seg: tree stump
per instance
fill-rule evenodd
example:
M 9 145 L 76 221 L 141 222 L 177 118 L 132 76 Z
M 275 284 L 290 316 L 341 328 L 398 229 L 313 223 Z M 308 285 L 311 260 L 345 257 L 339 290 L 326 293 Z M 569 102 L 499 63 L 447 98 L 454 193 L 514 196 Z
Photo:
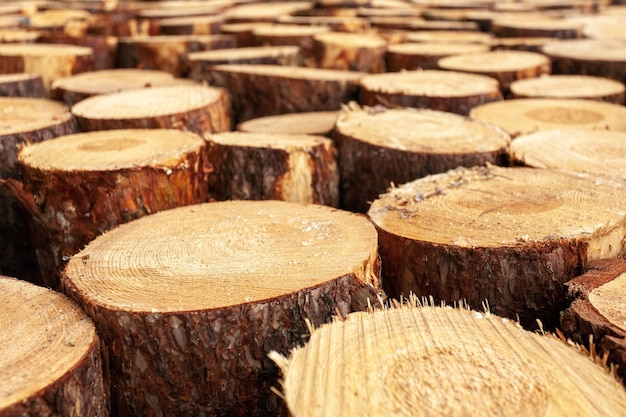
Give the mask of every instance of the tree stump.
M 542 52 L 551 59 L 554 74 L 566 74 L 599 76 L 613 79 L 626 84 L 626 40 L 608 40 L 581 39 L 577 40 L 563 40 L 543 45 Z
M 375 34 L 359 33 L 347 33 L 330 32 L 313 35 L 313 49 L 315 57 L 316 66 L 320 68 L 343 70 L 357 71 L 369 73 L 378 73 L 385 72 L 385 56 L 387 48 L 387 42 L 381 37 Z
M 212 167 L 212 171 L 209 175 L 209 199 L 222 200 L 280 200 L 299 203 L 320 204 L 337 207 L 339 202 L 339 172 L 336 160 L 336 150 L 331 140 L 322 136 L 232 132 L 211 135 L 207 138 L 208 144 L 208 161 Z
M 438 62 L 439 69 L 474 73 L 489 76 L 497 79 L 504 94 L 508 94 L 509 88 L 511 83 L 517 80 L 537 77 L 551 73 L 551 62 L 545 55 L 533 52 L 521 51 L 488 51 L 490 52 L 460 54 L 442 58 Z
M 521 321 L 524 326 L 531 327 L 538 318 L 549 328 L 557 324 L 559 313 L 565 306 L 565 289 L 563 284 L 581 272 L 594 259 L 622 257 L 625 252 L 622 241 L 626 235 L 623 183 L 609 178 L 590 175 L 582 176 L 561 171 L 487 166 L 470 169 L 462 168 L 423 178 L 390 190 L 372 203 L 368 214 L 378 228 L 385 289 L 390 296 L 414 294 L 452 302 L 465 300 L 475 309 L 486 301 L 496 314 Z
M 85 47 L 66 45 L 42 44 L 0 44 L 0 74 L 19 73 L 27 73 L 40 75 L 47 92 L 49 90 L 53 81 L 59 78 L 83 72 L 92 70 L 94 65 L 93 49 Z
M 72 107 L 72 111 L 82 131 L 140 128 L 175 128 L 189 131 L 203 135 L 207 133 L 227 131 L 231 130 L 231 124 L 228 92 L 224 89 L 194 85 L 172 85 L 123 91 L 115 93 L 94 96 L 81 101 Z
M 123 68 L 156 69 L 169 72 L 177 77 L 185 77 L 189 72 L 186 56 L 192 52 L 217 49 L 232 48 L 236 47 L 236 40 L 232 35 L 180 35 L 124 37 L 119 39 L 117 47 L 117 57 L 116 62 L 118 67 Z
M 110 372 L 113 414 L 126 416 L 277 415 L 280 401 L 269 389 L 277 384 L 278 369 L 266 356 L 272 349 L 284 354 L 302 343 L 307 332 L 305 319 L 316 326 L 331 319 L 334 314 L 344 315 L 376 304 L 379 270 L 376 230 L 365 217 L 322 206 L 270 201 L 232 201 L 210 203 L 167 210 L 121 226 L 97 238 L 70 260 L 64 272 L 65 291 L 77 300 L 93 319 L 103 339 Z
M 489 45 L 492 39 L 491 34 L 474 31 L 439 31 L 431 30 L 429 31 L 414 31 L 407 34 L 407 38 L 408 42 L 422 42 L 433 43 L 437 42 L 442 43 L 476 43 Z
M 27 147 L 20 152 L 19 160 L 23 173 L 23 184 L 9 184 L 17 199 L 23 202 L 32 217 L 30 224 L 30 238 L 36 250 L 43 281 L 47 287 L 58 288 L 60 273 L 67 260 L 97 236 L 118 225 L 149 214 L 175 207 L 206 202 L 208 189 L 205 140 L 194 134 L 177 130 L 137 130 L 99 131 L 66 136 Z
M 252 133 L 300 134 L 304 134 L 329 136 L 334 128 L 339 112 L 340 111 L 318 111 L 314 112 L 309 112 L 291 113 L 274 116 L 267 116 L 249 120 L 241 123 L 236 126 L 237 131 Z
M 441 58 L 452 55 L 486 52 L 490 50 L 489 46 L 485 44 L 474 43 L 431 42 L 422 42 L 418 43 L 408 42 L 388 46 L 386 57 L 386 66 L 388 71 L 393 72 L 405 70 L 427 69 L 434 70 L 438 69 L 437 63 Z
M 221 28 L 224 18 L 222 15 L 202 15 L 200 16 L 189 16 L 165 18 L 160 20 L 158 26 L 162 35 L 213 35 L 221 33 Z
M 3 180 L 22 178 L 16 158 L 20 148 L 25 145 L 76 132 L 77 128 L 75 120 L 66 106 L 61 103 L 46 99 L 28 98 L 4 98 L 0 99 L 0 135 L 0 204 L 0 274 L 8 275 L 26 279 L 37 284 L 41 283 L 33 246 L 26 236 L 28 214 L 3 184 Z
M 339 110 L 342 104 L 355 99 L 358 83 L 364 73 L 349 71 L 273 65 L 219 65 L 214 67 L 207 73 L 197 75 L 197 80 L 206 81 L 211 85 L 225 88 L 231 93 L 234 117 L 237 123 L 259 117 L 298 112 Z
M 0 97 L 15 97 L 38 98 L 43 98 L 47 97 L 47 93 L 44 87 L 42 77 L 37 74 L 20 73 L 16 74 L 10 74 L 0 75 Z
M 510 83 L 510 93 L 513 98 L 550 98 L 573 99 L 588 99 L 607 102 L 617 104 L 624 104 L 625 94 L 625 88 L 624 84 L 618 81 L 602 77 L 598 77 L 581 75 L 546 75 L 541 77 L 518 80 Z
M 338 415 L 356 417 L 379 417 L 397 415 L 421 417 L 444 416 L 498 416 L 502 414 L 533 416 L 548 415 L 595 415 L 608 417 L 622 413 L 626 404 L 626 394 L 616 379 L 578 350 L 555 338 L 525 331 L 511 321 L 493 315 L 453 308 L 403 306 L 369 313 L 352 314 L 344 321 L 335 321 L 314 331 L 309 342 L 303 347 L 293 350 L 289 359 L 273 354 L 282 369 L 284 397 L 292 417 L 300 417 Z
M 134 69 L 113 69 L 111 70 L 92 71 L 58 79 L 52 84 L 51 97 L 57 100 L 62 101 L 71 107 L 78 102 L 85 99 L 96 95 L 112 93 L 127 90 L 157 86 L 172 85 L 188 81 L 176 78 L 170 73 L 165 71 Z
M 595 261 L 589 265 L 586 272 L 566 283 L 568 294 L 571 304 L 561 315 L 561 329 L 565 335 L 578 343 L 587 345 L 591 349 L 595 349 L 596 354 L 601 357 L 607 355 L 608 362 L 617 367 L 617 374 L 622 378 L 622 382 L 626 381 L 626 318 L 624 314 L 624 301 L 626 264 L 623 259 L 606 259 Z M 590 341 L 593 345 L 589 346 Z
M 216 65 L 242 64 L 253 65 L 276 65 L 299 66 L 303 64 L 304 58 L 301 49 L 296 46 L 263 46 L 259 47 L 250 47 L 232 48 L 208 51 L 190 53 L 187 57 L 190 70 L 190 78 L 199 80 Z
M 491 23 L 491 28 L 493 35 L 500 38 L 509 37 L 543 37 L 557 39 L 565 39 L 582 38 L 583 24 L 571 20 L 545 17 L 526 17 L 522 16 L 497 18 Z
M 514 137 L 523 134 L 552 129 L 569 127 L 593 130 L 626 130 L 626 108 L 620 105 L 596 101 L 577 99 L 571 99 L 528 98 L 524 99 L 515 99 L 494 103 L 489 103 L 473 108 L 468 116 L 472 118 L 489 122 L 501 127 Z
M 360 79 L 359 104 L 367 106 L 374 106 L 380 104 L 387 107 L 399 106 L 406 107 L 425 108 L 467 115 L 473 107 L 486 103 L 502 100 L 502 95 L 497 80 L 487 76 L 449 71 L 429 70 L 367 75 Z
M 341 174 L 340 192 L 342 209 L 365 213 L 372 201 L 394 184 L 402 184 L 428 175 L 442 172 L 461 166 L 469 167 L 490 163 L 502 165 L 506 160 L 510 137 L 502 130 L 486 123 L 470 120 L 460 115 L 432 110 L 368 108 L 343 112 L 337 121 L 333 136 L 338 145 Z
M 108 389 L 104 386 L 100 342 L 93 323 L 73 302 L 63 295 L 17 279 L 0 276 L 0 291 L 3 295 L 3 311 L 0 323 L 0 332 L 3 336 L 0 341 L 0 417 L 27 416 L 39 417 L 52 416 L 69 417 L 78 415 L 88 417 L 107 417 L 109 413 Z

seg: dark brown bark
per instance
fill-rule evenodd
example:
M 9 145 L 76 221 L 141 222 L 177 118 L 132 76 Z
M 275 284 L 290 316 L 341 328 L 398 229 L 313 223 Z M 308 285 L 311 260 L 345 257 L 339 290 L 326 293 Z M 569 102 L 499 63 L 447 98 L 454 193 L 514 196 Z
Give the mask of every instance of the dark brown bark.
M 188 59 L 190 70 L 190 78 L 199 80 L 203 79 L 204 75 L 210 72 L 214 66 L 228 64 L 269 65 L 278 65 L 301 66 L 303 63 L 303 57 L 300 49 L 296 46 L 263 46 L 259 47 L 255 47 L 233 48 L 211 51 L 198 52 L 189 54 Z
M 9 74 L 0 76 L 0 96 L 5 97 L 18 97 L 41 98 L 47 97 L 47 93 L 44 87 L 41 76 L 34 74 L 24 74 Z

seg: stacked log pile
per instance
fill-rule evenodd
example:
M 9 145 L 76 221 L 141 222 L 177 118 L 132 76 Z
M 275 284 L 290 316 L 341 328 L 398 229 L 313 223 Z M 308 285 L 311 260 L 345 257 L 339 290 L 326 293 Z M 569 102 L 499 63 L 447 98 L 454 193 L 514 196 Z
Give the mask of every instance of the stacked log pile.
M 625 256 L 626 182 L 621 155 L 626 128 L 624 7 L 612 0 L 316 0 L 260 2 L 247 0 L 72 1 L 5 1 L 0 7 L 0 272 L 69 294 L 95 323 L 103 348 L 82 356 L 73 373 L 89 362 L 93 376 L 103 371 L 103 387 L 89 376 L 90 392 L 61 388 L 75 377 L 50 378 L 36 394 L 73 407 L 19 409 L 30 414 L 147 416 L 192 415 L 285 415 L 276 367 L 266 356 L 273 349 L 286 356 L 313 336 L 311 350 L 281 365 L 285 373 L 285 394 L 291 415 L 304 415 L 293 392 L 316 394 L 317 375 L 348 369 L 346 351 L 365 359 L 373 347 L 367 339 L 346 337 L 349 327 L 401 334 L 410 321 L 413 341 L 427 341 L 421 356 L 439 364 L 462 345 L 479 371 L 462 371 L 472 381 L 486 379 L 483 347 L 468 344 L 468 335 L 453 346 L 447 324 L 459 327 L 467 317 L 438 308 L 379 320 L 352 313 L 379 307 L 386 294 L 395 300 L 418 295 L 439 302 L 459 303 L 518 321 L 524 328 L 557 330 L 615 366 L 626 367 L 622 310 L 620 259 Z M 575 384 L 614 393 L 574 358 L 566 364 L 550 352 L 566 348 L 556 340 L 528 341 L 511 326 L 489 339 L 499 347 L 488 355 L 497 366 L 524 366 L 508 348 L 541 346 L 541 367 L 572 376 L 572 369 L 585 369 Z M 404 358 L 384 380 L 395 395 L 377 397 L 370 414 L 411 404 L 424 381 L 412 379 L 420 370 Z M 541 382 L 512 387 L 538 395 L 519 405 L 518 414 L 566 405 L 570 396 L 551 402 L 555 391 L 575 392 L 568 383 L 553 385 Z M 359 415 L 369 393 L 337 391 L 341 398 L 303 406 L 314 416 L 345 409 L 345 415 Z M 478 402 L 484 415 L 501 414 L 511 394 L 481 388 Z M 333 316 L 349 319 L 340 331 L 307 328 L 330 322 Z M 449 381 L 456 371 L 437 365 L 428 381 Z M 430 405 L 442 414 L 455 414 L 463 399 Z M 0 386 L 0 416 L 5 398 L 30 404 L 29 394 L 18 400 Z M 601 398 L 585 392 L 580 410 L 589 410 Z M 338 354 L 337 368 L 315 343 Z M 46 366 L 34 364 L 22 374 L 37 374 Z M 9 348 L 0 341 L 0 363 Z M 622 393 L 614 394 L 615 404 L 623 406 Z M 397 392 L 411 392 L 405 405 Z M 60 319 L 48 314 L 45 319 L 55 326 Z

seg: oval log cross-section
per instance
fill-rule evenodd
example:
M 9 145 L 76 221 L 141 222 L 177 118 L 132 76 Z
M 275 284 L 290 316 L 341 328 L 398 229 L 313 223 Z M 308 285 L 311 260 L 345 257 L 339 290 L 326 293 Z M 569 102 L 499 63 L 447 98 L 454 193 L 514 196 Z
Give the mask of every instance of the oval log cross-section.
M 513 98 L 548 98 L 571 99 L 589 99 L 608 102 L 621 105 L 624 104 L 625 94 L 625 88 L 624 84 L 618 81 L 602 77 L 579 75 L 545 75 L 540 77 L 517 80 L 510 84 L 510 93 Z
M 375 228 L 365 217 L 319 205 L 303 205 L 278 201 L 231 201 L 210 203 L 167 210 L 123 225 L 97 238 L 70 260 L 64 272 L 65 291 L 78 301 L 93 319 L 102 335 L 112 382 L 112 410 L 119 415 L 150 416 L 160 415 L 183 416 L 214 415 L 241 416 L 277 415 L 279 399 L 269 389 L 277 384 L 278 370 L 266 356 L 272 349 L 284 354 L 302 343 L 307 332 L 305 318 L 316 327 L 338 313 L 344 316 L 352 311 L 365 309 L 376 302 L 379 263 Z
M 236 130 L 251 133 L 301 134 L 305 134 L 330 136 L 340 112 L 338 111 L 318 111 L 314 112 L 308 112 L 290 113 L 281 115 L 260 117 L 243 122 L 236 126 Z

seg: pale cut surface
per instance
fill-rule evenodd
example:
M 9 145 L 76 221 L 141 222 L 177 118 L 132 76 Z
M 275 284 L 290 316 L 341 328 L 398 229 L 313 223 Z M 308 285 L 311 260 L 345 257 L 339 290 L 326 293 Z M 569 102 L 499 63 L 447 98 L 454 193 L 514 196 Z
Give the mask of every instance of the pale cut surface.
M 339 111 L 319 111 L 313 112 L 290 113 L 281 115 L 261 117 L 253 119 L 240 123 L 235 129 L 245 132 L 291 134 L 319 134 L 326 135 L 331 132 L 339 115 Z
M 323 206 L 270 201 L 231 201 L 183 207 L 158 213 L 121 226 L 97 238 L 70 260 L 65 272 L 66 277 L 89 303 L 112 309 L 145 312 L 190 311 L 219 308 L 274 298 L 318 285 L 358 271 L 360 277 L 377 256 L 377 236 L 373 225 L 364 217 Z
M 289 410 L 294 417 L 325 416 L 468 416 L 473 415 L 490 416 L 515 415 L 534 417 L 565 416 L 620 416 L 626 406 L 626 395 L 619 383 L 602 368 L 578 351 L 555 338 L 525 331 L 511 321 L 493 315 L 452 308 L 404 306 L 370 313 L 354 313 L 345 320 L 324 325 L 315 331 L 306 346 L 294 350 L 288 360 L 277 355 L 272 355 L 284 371 L 283 389 Z
M 542 49 L 543 53 L 551 57 L 566 58 L 578 61 L 582 61 L 595 62 L 593 61 L 623 63 L 626 59 L 626 40 L 620 39 L 603 39 L 599 40 L 593 39 L 577 39 L 575 40 L 565 40 L 557 41 L 544 45 Z
M 284 55 L 290 55 L 298 52 L 299 48 L 295 46 L 263 46 L 259 47 L 249 47 L 233 48 L 219 49 L 196 52 L 188 54 L 188 59 L 192 62 L 205 62 L 209 63 L 217 61 L 221 63 L 225 61 L 233 61 L 258 58 L 271 57 L 278 57 Z
M 482 73 L 487 73 L 493 71 L 520 71 L 537 68 L 545 66 L 549 66 L 550 62 L 548 58 L 541 54 L 532 52 L 522 51 L 490 51 L 481 53 L 461 54 L 442 58 L 439 62 L 439 67 L 447 70 L 464 71 Z
M 72 117 L 67 107 L 62 103 L 55 101 L 46 99 L 24 98 L 0 98 L 0 108 L 2 108 L 0 115 L 0 135 L 4 136 L 8 135 L 34 131 L 40 129 L 58 125 L 62 123 L 68 123 Z
M 141 167 L 171 167 L 183 163 L 186 155 L 191 152 L 196 152 L 203 147 L 204 141 L 200 136 L 189 132 L 171 129 L 130 129 L 126 130 L 95 131 L 64 136 L 53 140 L 46 141 L 24 148 L 21 152 L 19 157 L 22 164 L 44 170 L 70 171 L 93 171 L 112 170 Z
M 592 290 L 589 294 L 589 301 L 597 311 L 614 325 L 625 331 L 626 331 L 626 312 L 624 300 L 626 299 L 626 273 L 623 273 L 612 280 Z
M 220 145 L 237 146 L 254 147 L 276 149 L 304 149 L 322 144 L 329 140 L 324 137 L 304 134 L 300 135 L 289 135 L 265 133 L 231 132 L 226 132 L 218 134 L 213 134 L 207 139 Z
M 541 98 L 594 99 L 608 101 L 623 105 L 625 88 L 623 83 L 608 78 L 582 75 L 545 75 L 540 77 L 518 80 L 513 82 L 510 86 L 511 92 L 514 96 L 518 97 Z
M 171 84 L 174 79 L 173 75 L 165 71 L 137 69 L 129 69 L 122 68 L 117 69 L 86 72 L 55 80 L 52 85 L 52 89 L 59 88 L 82 93 L 97 94 L 109 93 L 127 89 L 149 87 L 164 84 Z
M 218 65 L 213 68 L 217 71 L 248 74 L 252 74 L 282 78 L 301 80 L 320 80 L 324 81 L 329 80 L 334 81 L 357 82 L 365 74 L 358 72 L 329 69 L 310 68 L 293 66 L 267 65 L 248 65 L 232 64 L 230 65 Z
M 3 306 L 0 312 L 0 396 L 0 412 L 15 403 L 27 399 L 53 384 L 84 360 L 86 355 L 92 350 L 96 335 L 94 325 L 80 309 L 66 297 L 54 291 L 11 278 L 0 277 L 0 292 L 3 296 Z

